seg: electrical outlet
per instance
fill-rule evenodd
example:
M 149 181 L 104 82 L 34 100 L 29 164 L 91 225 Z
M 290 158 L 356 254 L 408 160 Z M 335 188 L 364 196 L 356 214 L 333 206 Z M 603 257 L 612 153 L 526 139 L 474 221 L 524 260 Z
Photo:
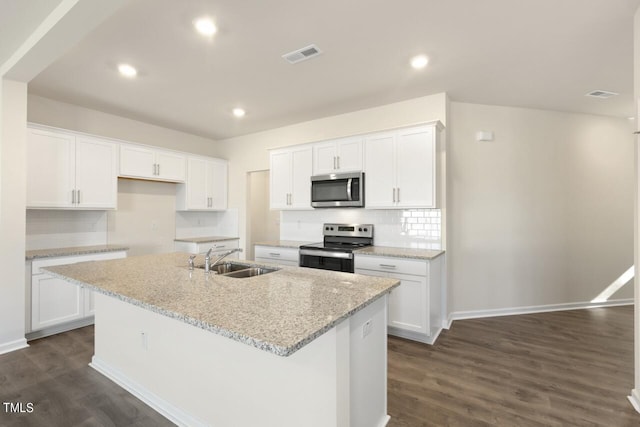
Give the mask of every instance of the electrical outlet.
M 363 338 L 370 334 L 372 330 L 372 320 L 370 319 L 363 324 L 362 331 L 362 336 Z

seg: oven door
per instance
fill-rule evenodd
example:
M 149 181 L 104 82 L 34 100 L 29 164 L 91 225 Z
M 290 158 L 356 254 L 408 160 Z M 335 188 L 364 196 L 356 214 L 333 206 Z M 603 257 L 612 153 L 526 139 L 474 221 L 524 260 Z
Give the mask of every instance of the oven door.
M 354 272 L 354 262 L 352 253 L 340 252 L 331 252 L 327 251 L 301 248 L 299 252 L 299 266 L 304 267 L 352 273 Z
M 364 173 L 360 172 L 355 173 L 336 174 L 320 175 L 311 177 L 311 206 L 316 208 L 331 207 L 364 207 Z

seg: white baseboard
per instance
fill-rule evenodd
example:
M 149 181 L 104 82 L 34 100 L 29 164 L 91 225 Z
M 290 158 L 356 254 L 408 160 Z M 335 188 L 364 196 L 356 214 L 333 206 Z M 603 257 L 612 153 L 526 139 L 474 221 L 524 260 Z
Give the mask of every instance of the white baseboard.
M 594 303 L 590 302 L 585 302 L 531 306 L 506 308 L 489 310 L 482 310 L 453 312 L 448 315 L 446 330 L 450 328 L 451 324 L 454 320 L 472 319 L 479 318 L 528 314 L 547 312 L 572 310 L 627 305 L 633 305 L 634 301 L 632 297 L 627 299 L 611 300 L 612 301 Z
M 637 389 L 633 389 L 628 397 L 628 399 L 635 410 L 640 413 L 640 393 Z
M 130 379 L 117 369 L 112 367 L 99 358 L 93 355 L 90 366 L 132 394 L 169 420 L 179 426 L 192 427 L 205 427 L 208 425 L 193 417 L 151 392 L 141 385 Z
M 5 343 L 0 343 L 0 355 L 3 354 L 18 350 L 29 347 L 25 338 Z
M 386 415 L 383 419 L 379 425 L 379 427 L 386 427 L 391 418 L 389 415 Z
M 388 326 L 388 333 L 391 335 L 415 341 L 421 342 L 426 344 L 433 345 L 438 337 L 442 331 L 440 327 L 436 331 L 429 336 L 422 334 L 409 331 L 390 326 Z

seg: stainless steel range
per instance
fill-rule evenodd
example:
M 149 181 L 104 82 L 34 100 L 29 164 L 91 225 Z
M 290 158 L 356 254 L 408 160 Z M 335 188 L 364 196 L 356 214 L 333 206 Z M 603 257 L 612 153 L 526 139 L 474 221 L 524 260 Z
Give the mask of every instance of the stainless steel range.
M 323 242 L 300 246 L 299 254 L 300 256 L 299 266 L 306 267 L 345 272 L 354 272 L 354 260 L 353 251 L 359 248 L 373 245 L 373 224 L 324 224 L 323 229 L 323 234 L 324 238 Z

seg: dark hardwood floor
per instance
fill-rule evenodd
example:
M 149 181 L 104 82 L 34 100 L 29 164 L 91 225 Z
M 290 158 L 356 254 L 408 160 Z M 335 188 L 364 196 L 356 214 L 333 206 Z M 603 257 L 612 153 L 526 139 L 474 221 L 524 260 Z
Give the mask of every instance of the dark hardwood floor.
M 633 306 L 615 307 L 458 321 L 440 337 L 433 347 L 395 338 L 389 338 L 388 408 L 392 419 L 388 427 L 423 426 L 599 426 L 613 427 L 640 426 L 640 416 L 628 402 L 627 397 L 633 387 Z
M 392 418 L 389 427 L 439 426 L 600 426 L 615 427 L 640 426 L 640 415 L 634 411 L 626 398 L 633 386 L 633 307 L 627 306 L 472 320 L 458 321 L 431 346 L 389 337 L 388 411 Z M 29 348 L 0 356 L 0 402 L 34 403 L 33 413 L 6 413 L 4 406 L 0 406 L 0 426 L 45 426 L 49 427 L 92 426 L 168 426 L 172 424 L 147 406 L 88 366 L 93 350 L 93 326 L 30 342 Z

